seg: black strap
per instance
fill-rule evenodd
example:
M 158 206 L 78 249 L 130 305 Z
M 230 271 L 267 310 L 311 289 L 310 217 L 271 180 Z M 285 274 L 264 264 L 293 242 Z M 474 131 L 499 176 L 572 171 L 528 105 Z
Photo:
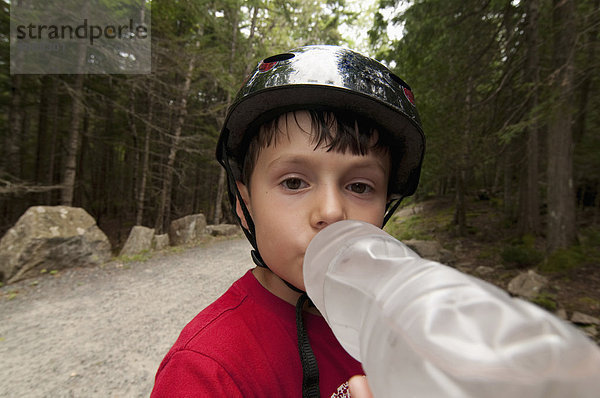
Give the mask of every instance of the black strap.
M 391 201 L 387 203 L 382 228 L 383 228 L 397 209 L 402 201 L 403 197 L 398 198 L 400 199 L 396 199 Z
M 319 374 L 317 362 L 311 347 L 306 329 L 304 326 L 302 310 L 305 302 L 309 300 L 307 294 L 303 293 L 299 298 L 296 305 L 296 319 L 298 342 L 299 352 L 301 360 L 303 376 L 302 387 L 302 398 L 320 398 L 319 385 Z
M 255 235 L 255 229 L 253 221 L 238 189 L 237 186 L 234 174 L 229 161 L 230 155 L 227 151 L 226 145 L 222 145 L 221 152 L 221 164 L 226 170 L 228 189 L 228 194 L 231 205 L 231 210 L 235 219 L 237 219 L 245 235 L 252 246 L 257 252 L 258 250 Z M 237 213 L 235 203 L 239 203 L 249 229 L 244 228 L 240 218 Z M 226 129 L 223 134 L 225 134 L 224 140 L 227 142 L 229 133 Z M 259 255 L 258 259 L 264 264 Z
M 258 266 L 264 268 L 268 268 L 262 259 L 259 252 L 256 250 L 251 250 L 251 256 L 254 263 Z

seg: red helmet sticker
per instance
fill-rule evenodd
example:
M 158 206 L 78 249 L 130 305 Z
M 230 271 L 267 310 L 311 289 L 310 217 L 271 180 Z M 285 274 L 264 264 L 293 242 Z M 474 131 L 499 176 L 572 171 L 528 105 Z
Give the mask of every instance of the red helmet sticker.
M 258 70 L 261 72 L 266 72 L 272 69 L 278 62 L 276 61 L 274 62 L 266 62 L 268 63 L 263 62 L 259 65 Z
M 406 97 L 413 106 L 416 106 L 414 98 L 414 96 L 411 90 L 405 87 L 403 87 L 403 91 Z

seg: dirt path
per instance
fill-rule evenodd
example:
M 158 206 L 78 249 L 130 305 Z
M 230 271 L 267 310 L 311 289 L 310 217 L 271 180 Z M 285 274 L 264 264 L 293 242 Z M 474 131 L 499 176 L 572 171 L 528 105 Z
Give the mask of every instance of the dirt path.
M 250 268 L 249 245 L 244 238 L 226 241 L 217 241 L 177 253 L 159 254 L 144 262 L 121 264 L 113 262 L 99 268 L 73 269 L 54 275 L 46 275 L 0 288 L 0 397 L 148 397 L 153 385 L 154 375 L 161 360 L 176 338 L 181 329 L 194 315 L 228 288 L 230 284 Z

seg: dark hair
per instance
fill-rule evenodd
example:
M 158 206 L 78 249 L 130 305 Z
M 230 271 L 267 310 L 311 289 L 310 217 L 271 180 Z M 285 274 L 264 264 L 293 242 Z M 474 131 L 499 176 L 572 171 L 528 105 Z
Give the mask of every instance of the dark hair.
M 391 175 L 395 175 L 395 166 L 397 162 L 393 160 L 392 151 L 393 143 L 391 142 L 390 135 L 382 131 L 370 120 L 352 114 L 327 110 L 307 110 L 311 118 L 311 131 L 308 131 L 315 149 L 321 146 L 325 147 L 328 151 L 334 151 L 344 153 L 348 151 L 355 155 L 365 155 L 371 151 L 378 151 L 384 154 L 390 154 L 391 166 Z M 250 177 L 261 149 L 275 145 L 279 136 L 288 133 L 279 128 L 282 121 L 287 124 L 287 113 L 283 113 L 261 125 L 256 131 L 250 133 L 250 137 L 246 147 L 248 148 L 243 159 L 242 182 L 249 187 Z M 297 122 L 297 114 L 293 112 L 295 121 Z

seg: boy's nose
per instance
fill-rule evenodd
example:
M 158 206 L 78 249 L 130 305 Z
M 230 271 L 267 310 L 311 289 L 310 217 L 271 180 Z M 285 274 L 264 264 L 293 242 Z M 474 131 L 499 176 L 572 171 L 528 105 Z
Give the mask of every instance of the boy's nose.
M 314 227 L 321 229 L 335 222 L 344 220 L 346 216 L 343 197 L 343 193 L 341 192 L 335 187 L 328 186 L 322 188 L 320 194 L 315 196 L 315 204 L 311 221 Z

